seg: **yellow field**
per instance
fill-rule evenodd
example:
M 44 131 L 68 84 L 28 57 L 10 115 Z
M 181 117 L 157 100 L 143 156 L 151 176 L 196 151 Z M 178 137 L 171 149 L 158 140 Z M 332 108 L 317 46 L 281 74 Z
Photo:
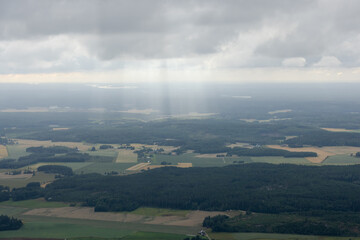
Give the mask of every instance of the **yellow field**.
M 360 130 L 355 130 L 340 128 L 321 128 L 324 130 L 334 132 L 360 132 Z
M 16 142 L 17 140 L 18 145 L 24 147 L 24 148 L 33 147 L 37 147 L 44 146 L 42 147 L 59 146 L 63 146 L 71 148 L 75 148 L 76 147 L 81 151 L 87 151 L 92 146 L 88 145 L 87 145 L 81 142 L 61 142 L 43 141 L 31 140 L 19 139 L 15 139 Z
M 3 158 L 9 157 L 8 156 L 8 152 L 6 146 L 0 145 L 0 159 Z
M 340 154 L 351 154 L 351 153 L 355 154 L 356 152 L 360 152 L 360 147 L 342 146 L 335 146 L 331 147 L 322 147 L 323 150 L 331 153 Z
M 192 167 L 192 163 L 179 163 L 178 162 L 177 167 L 182 168 L 187 168 Z
M 131 150 L 124 149 L 120 149 L 116 151 L 118 152 L 118 154 L 116 159 L 116 163 L 136 163 L 137 161 L 137 154 L 136 154 Z
M 288 147 L 284 147 L 277 145 L 267 145 L 267 147 L 276 149 L 280 149 L 289 151 L 294 152 L 316 152 L 318 156 L 316 157 L 307 157 L 306 159 L 311 162 L 314 163 L 322 163 L 328 156 L 332 156 L 338 154 L 336 153 L 327 151 L 323 148 L 313 147 L 292 148 Z
M 54 128 L 51 130 L 56 131 L 67 130 L 70 128 Z
M 139 170 L 146 170 L 158 168 L 165 167 L 173 167 L 184 168 L 188 168 L 192 167 L 192 163 L 179 163 L 176 165 L 150 165 L 138 166 L 140 167 L 136 169 Z M 137 166 L 140 164 L 136 165 Z
M 149 165 L 151 164 L 149 163 L 140 163 L 138 164 L 133 166 L 125 170 L 132 171 L 137 171 L 143 169 Z

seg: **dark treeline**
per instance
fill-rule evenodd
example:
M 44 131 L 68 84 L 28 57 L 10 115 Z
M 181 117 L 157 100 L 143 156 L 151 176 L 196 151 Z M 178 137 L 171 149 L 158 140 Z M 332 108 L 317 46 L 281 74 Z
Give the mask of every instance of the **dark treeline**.
M 255 232 L 272 233 L 295 234 L 316 235 L 339 236 L 358 236 L 360 228 L 360 219 L 357 213 L 324 211 L 320 215 L 316 212 L 305 215 L 301 213 L 283 214 L 268 214 L 248 213 L 239 215 L 231 218 L 225 215 L 220 215 L 212 217 L 206 217 L 203 222 L 203 227 L 211 228 L 213 232 Z
M 71 168 L 66 166 L 56 165 L 45 165 L 38 167 L 38 169 L 37 170 L 41 172 L 50 173 L 61 174 L 59 175 L 69 176 L 73 175 L 73 172 Z
M 42 154 L 58 154 L 73 153 L 79 151 L 75 148 L 70 148 L 63 146 L 59 146 L 45 147 L 41 146 L 39 147 L 30 147 L 26 149 L 26 152 Z
M 77 176 L 61 179 L 47 186 L 45 193 L 46 198 L 56 201 L 77 202 L 83 202 L 89 206 L 94 206 L 96 211 L 112 211 L 133 210 L 141 206 L 181 209 L 220 210 L 236 209 L 267 213 L 291 212 L 317 210 L 360 211 L 360 165 L 350 166 L 324 166 L 320 167 L 308 166 L 257 164 L 246 164 L 219 168 L 196 168 L 182 169 L 169 167 L 147 171 L 143 173 L 124 176 L 105 176 L 94 174 Z
M 18 188 L 14 188 L 10 191 L 9 187 L 5 187 L 1 185 L 0 186 L 0 202 L 7 201 L 11 199 L 14 201 L 18 201 L 39 198 L 44 196 L 45 192 L 43 188 L 42 189 L 39 182 L 30 182 L 24 187 Z
M 44 196 L 44 189 L 40 187 L 40 183 L 38 182 L 31 182 L 27 184 L 26 187 L 12 189 L 11 193 L 10 195 L 13 201 L 19 201 L 23 200 L 34 199 L 39 198 Z
M 27 166 L 33 164 L 41 162 L 73 162 L 98 161 L 112 161 L 112 158 L 108 157 L 90 156 L 89 154 L 85 153 L 79 153 L 73 152 L 75 153 L 70 153 L 63 155 L 58 155 L 46 153 L 34 153 L 27 156 L 20 157 L 18 160 L 12 159 L 7 159 L 0 161 L 0 168 L 5 169 L 15 169 Z
M 0 186 L 0 202 L 9 200 L 10 198 L 10 191 L 9 187 L 5 187 L 1 185 Z
M 21 220 L 11 217 L 10 217 L 6 215 L 0 215 L 0 231 L 12 230 L 16 230 L 22 227 L 23 224 Z
M 332 132 L 323 130 L 319 130 L 311 133 L 307 133 L 299 136 L 299 137 L 286 140 L 285 143 L 292 145 L 305 145 L 320 146 L 318 147 L 325 146 L 355 146 L 360 147 L 360 133 L 342 132 Z

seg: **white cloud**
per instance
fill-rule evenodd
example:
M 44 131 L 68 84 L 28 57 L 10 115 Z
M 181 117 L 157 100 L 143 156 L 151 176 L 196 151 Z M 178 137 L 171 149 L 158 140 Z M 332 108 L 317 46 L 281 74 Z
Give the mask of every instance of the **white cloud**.
M 325 56 L 321 58 L 319 62 L 316 63 L 312 66 L 317 67 L 337 67 L 341 66 L 341 63 L 339 59 L 334 56 Z
M 101 72 L 134 69 L 147 72 L 165 69 L 191 72 L 195 70 L 251 69 L 278 68 L 287 71 L 291 68 L 329 68 L 334 67 L 355 68 L 360 66 L 360 28 L 358 23 L 360 8 L 360 0 L 295 0 L 291 1 L 281 0 L 232 0 L 222 1 L 216 0 L 178 1 L 156 0 L 151 1 L 143 0 L 134 1 L 128 0 L 117 1 L 113 0 L 104 1 L 100 0 L 27 0 L 13 0 L 0 2 L 0 74 L 37 73 L 66 73 L 86 71 L 96 71 Z
M 287 58 L 282 61 L 282 65 L 286 67 L 304 67 L 306 63 L 306 59 L 301 57 L 297 57 L 299 58 Z

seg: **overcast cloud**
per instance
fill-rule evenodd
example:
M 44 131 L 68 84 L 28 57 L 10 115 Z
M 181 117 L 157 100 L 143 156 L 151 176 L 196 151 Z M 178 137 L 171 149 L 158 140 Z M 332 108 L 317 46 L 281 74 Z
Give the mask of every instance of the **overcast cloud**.
M 66 73 L 84 71 L 110 71 L 129 68 L 136 69 L 162 68 L 179 70 L 204 69 L 291 68 L 356 68 L 360 66 L 360 0 L 320 0 L 316 1 L 298 0 L 284 0 L 214 1 L 208 0 L 200 1 L 165 1 L 147 0 L 141 1 L 131 0 L 127 1 L 89 0 L 80 1 L 42 0 L 31 1 L 7 0 L 0 0 L 0 74 L 45 73 Z

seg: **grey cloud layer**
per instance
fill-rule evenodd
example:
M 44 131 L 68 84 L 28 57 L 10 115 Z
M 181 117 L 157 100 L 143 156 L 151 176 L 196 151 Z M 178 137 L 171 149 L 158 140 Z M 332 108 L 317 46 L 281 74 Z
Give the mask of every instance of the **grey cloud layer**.
M 195 64 L 201 67 L 221 68 L 279 66 L 317 66 L 326 67 L 326 61 L 322 58 L 337 60 L 341 66 L 358 66 L 360 62 L 360 18 L 358 13 L 360 9 L 360 1 L 353 0 L 301 1 L 270 0 L 234 1 L 194 1 L 135 1 L 81 0 L 68 1 L 50 0 L 24 1 L 14 0 L 10 1 L 0 0 L 0 73 L 69 71 L 95 69 L 120 68 L 129 65 L 143 64 L 146 60 L 161 66 L 164 61 L 171 65 L 184 67 Z

